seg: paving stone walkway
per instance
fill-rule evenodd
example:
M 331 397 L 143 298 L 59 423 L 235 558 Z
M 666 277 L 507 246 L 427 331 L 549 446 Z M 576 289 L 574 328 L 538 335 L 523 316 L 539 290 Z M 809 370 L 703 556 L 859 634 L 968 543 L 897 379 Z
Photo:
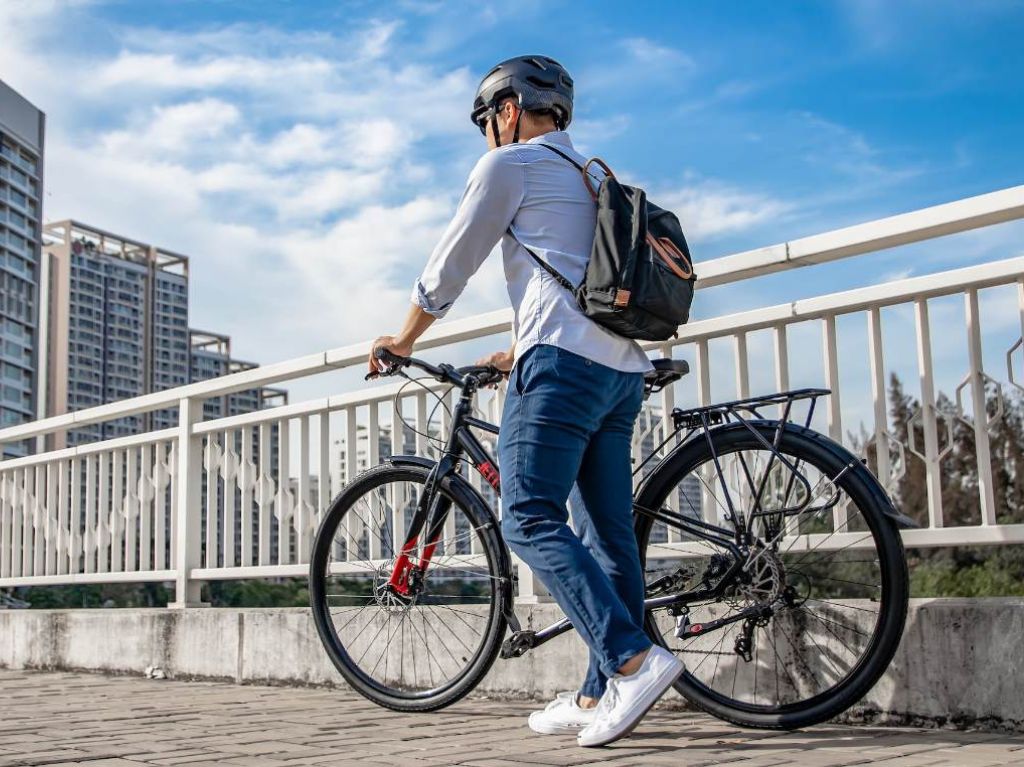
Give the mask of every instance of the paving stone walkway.
M 170 765 L 238 767 L 358 766 L 533 767 L 589 764 L 764 767 L 789 764 L 822 767 L 874 764 L 898 767 L 1024 765 L 1024 736 L 992 733 L 824 725 L 792 734 L 742 730 L 703 715 L 653 710 L 631 737 L 603 749 L 581 749 L 572 738 L 534 735 L 525 725 L 526 716 L 537 704 L 479 699 L 466 700 L 442 712 L 412 715 L 388 712 L 345 690 L 249 686 L 210 682 L 187 682 L 81 674 L 0 671 L 0 767 L 29 765 L 107 767 Z

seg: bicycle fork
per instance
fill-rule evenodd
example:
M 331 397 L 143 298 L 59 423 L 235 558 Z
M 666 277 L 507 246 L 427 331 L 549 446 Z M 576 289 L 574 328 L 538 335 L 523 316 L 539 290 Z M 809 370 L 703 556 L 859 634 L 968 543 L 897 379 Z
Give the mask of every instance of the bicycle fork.
M 405 541 L 397 558 L 387 585 L 398 594 L 408 597 L 414 587 L 413 580 L 420 579 L 424 576 L 443 533 L 444 525 L 451 507 L 451 500 L 437 491 L 438 477 L 444 476 L 441 460 L 429 474 Z M 425 537 L 427 542 L 420 557 L 416 558 L 414 552 L 424 529 L 427 531 Z

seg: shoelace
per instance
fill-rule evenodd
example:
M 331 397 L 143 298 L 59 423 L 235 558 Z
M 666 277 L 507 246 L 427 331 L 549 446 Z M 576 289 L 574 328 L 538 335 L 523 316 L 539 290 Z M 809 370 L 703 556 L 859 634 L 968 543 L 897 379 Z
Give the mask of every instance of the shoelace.
M 620 694 L 618 690 L 617 682 L 614 678 L 610 678 L 607 682 L 606 689 L 599 702 L 598 707 L 598 716 L 604 713 L 608 713 L 616 707 L 620 699 Z

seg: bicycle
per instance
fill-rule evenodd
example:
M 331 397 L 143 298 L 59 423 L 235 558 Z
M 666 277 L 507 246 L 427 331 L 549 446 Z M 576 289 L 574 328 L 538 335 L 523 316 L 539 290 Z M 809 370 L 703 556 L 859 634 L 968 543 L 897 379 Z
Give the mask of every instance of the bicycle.
M 635 476 L 672 440 L 679 442 L 641 476 L 634 495 L 634 525 L 647 585 L 645 628 L 651 639 L 683 657 L 687 668 L 674 687 L 691 704 L 719 718 L 750 728 L 793 729 L 829 720 L 854 704 L 873 686 L 891 662 L 904 628 L 908 598 L 907 566 L 899 528 L 915 525 L 897 511 L 865 462 L 810 426 L 815 404 L 827 389 L 803 389 L 670 412 L 674 430 L 634 469 Z M 461 391 L 438 460 L 398 454 L 356 476 L 332 501 L 316 534 L 310 565 L 310 599 L 317 630 L 333 664 L 356 691 L 383 707 L 403 711 L 431 711 L 453 704 L 471 691 L 499 657 L 516 658 L 573 628 L 567 618 L 536 631 L 523 628 L 515 613 L 515 569 L 495 511 L 463 475 L 467 462 L 500 494 L 500 473 L 473 428 L 497 435 L 498 427 L 473 415 L 473 399 L 480 388 L 497 384 L 504 375 L 492 367 L 438 365 L 380 350 L 391 376 L 410 366 Z M 662 359 L 646 377 L 644 399 L 688 373 L 686 361 Z M 793 406 L 807 405 L 806 419 L 798 424 Z M 768 418 L 760 411 L 778 407 L 778 418 Z

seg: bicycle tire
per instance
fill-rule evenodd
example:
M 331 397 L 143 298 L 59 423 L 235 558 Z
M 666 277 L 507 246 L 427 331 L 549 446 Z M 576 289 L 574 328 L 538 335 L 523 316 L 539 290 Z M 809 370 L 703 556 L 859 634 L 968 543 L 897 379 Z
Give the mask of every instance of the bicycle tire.
M 694 706 L 716 717 L 741 726 L 761 729 L 790 730 L 809 726 L 834 718 L 860 700 L 886 671 L 896 651 L 903 633 L 908 605 L 908 574 L 904 548 L 895 522 L 887 512 L 895 513 L 887 494 L 864 464 L 845 448 L 822 434 L 794 424 L 785 424 L 778 449 L 830 473 L 831 478 L 847 467 L 840 484 L 863 514 L 879 553 L 880 570 L 885 576 L 879 601 L 882 605 L 870 645 L 853 672 L 839 685 L 808 700 L 771 708 L 732 699 L 702 684 L 687 669 L 674 685 L 677 691 Z M 701 437 L 688 441 L 674 450 L 646 478 L 635 500 L 643 508 L 660 508 L 674 488 L 701 465 L 712 458 L 707 439 Z M 777 421 L 749 421 L 745 424 L 731 424 L 711 429 L 710 436 L 719 455 L 735 450 L 763 448 L 747 427 L 755 429 L 770 443 L 776 434 Z M 642 563 L 647 564 L 647 549 L 654 522 L 648 515 L 636 513 L 635 527 Z M 645 629 L 654 642 L 667 647 L 653 611 L 649 610 L 645 619 Z
M 309 586 L 311 607 L 317 631 L 332 663 L 356 692 L 382 707 L 405 712 L 437 710 L 455 703 L 471 691 L 487 673 L 498 656 L 507 625 L 501 606 L 508 596 L 502 592 L 511 581 L 509 574 L 500 572 L 502 560 L 491 514 L 480 499 L 464 491 L 449 477 L 440 484 L 440 491 L 467 516 L 474 528 L 480 531 L 480 541 L 487 564 L 487 570 L 494 583 L 483 640 L 472 658 L 457 676 L 441 687 L 423 692 L 411 693 L 407 690 L 391 689 L 368 677 L 349 654 L 335 629 L 328 604 L 326 570 L 334 537 L 346 514 L 358 500 L 370 490 L 390 482 L 425 482 L 430 468 L 425 466 L 395 465 L 388 460 L 361 473 L 333 500 L 323 518 L 314 542 L 310 564 Z M 423 642 L 429 644 L 429 635 Z

